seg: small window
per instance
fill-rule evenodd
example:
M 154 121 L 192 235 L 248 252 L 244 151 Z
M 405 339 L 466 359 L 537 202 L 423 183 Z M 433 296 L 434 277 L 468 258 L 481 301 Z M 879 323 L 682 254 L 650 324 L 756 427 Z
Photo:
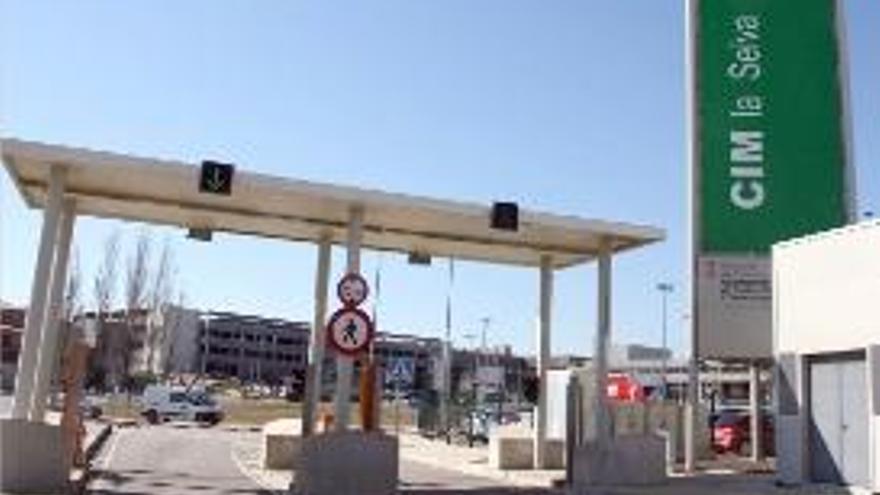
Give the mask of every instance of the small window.
M 185 393 L 181 392 L 175 392 L 171 393 L 169 398 L 171 403 L 177 403 L 186 402 L 187 400 L 187 396 Z

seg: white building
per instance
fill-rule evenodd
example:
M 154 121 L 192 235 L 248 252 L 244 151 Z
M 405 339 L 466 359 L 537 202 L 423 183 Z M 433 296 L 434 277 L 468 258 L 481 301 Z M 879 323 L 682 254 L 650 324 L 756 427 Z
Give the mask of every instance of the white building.
M 873 492 L 880 491 L 880 222 L 872 221 L 777 244 L 773 249 L 774 305 L 774 351 L 777 362 L 777 429 L 778 475 L 783 483 L 840 483 L 864 487 Z

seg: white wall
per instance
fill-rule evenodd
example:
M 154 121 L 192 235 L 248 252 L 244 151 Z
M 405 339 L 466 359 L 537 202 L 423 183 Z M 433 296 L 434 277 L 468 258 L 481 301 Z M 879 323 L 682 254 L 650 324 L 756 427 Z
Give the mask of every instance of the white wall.
M 773 250 L 774 353 L 791 352 L 802 354 L 862 349 L 871 344 L 880 343 L 880 222 L 872 221 L 775 245 Z
M 870 437 L 869 458 L 871 489 L 880 491 L 880 447 L 877 437 L 880 420 L 874 403 L 879 402 L 880 374 L 880 350 L 876 347 L 880 342 L 880 221 L 871 221 L 775 245 L 773 251 L 774 352 L 778 364 L 793 359 L 796 364 L 788 377 L 791 393 L 796 402 L 796 410 L 782 411 L 780 406 L 777 428 L 778 478 L 785 483 L 803 483 L 808 479 L 807 410 L 806 355 L 868 349 L 868 391 L 871 404 L 869 433 Z M 776 388 L 779 395 L 781 379 L 776 379 Z

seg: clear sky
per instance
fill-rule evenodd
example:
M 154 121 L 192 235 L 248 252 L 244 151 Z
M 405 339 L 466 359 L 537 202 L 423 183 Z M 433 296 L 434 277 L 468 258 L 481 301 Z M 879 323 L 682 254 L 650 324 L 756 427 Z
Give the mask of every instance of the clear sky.
M 683 328 L 686 200 L 684 131 L 683 6 L 680 0 L 621 1 L 583 0 L 545 2 L 509 0 L 258 2 L 241 1 L 141 2 L 52 2 L 0 0 L 0 125 L 5 136 L 197 162 L 205 158 L 230 160 L 241 168 L 306 179 L 472 201 L 514 200 L 528 208 L 661 226 L 668 230 L 667 242 L 620 257 L 615 263 L 613 328 L 615 342 L 659 343 L 660 305 L 656 282 L 671 281 L 677 289 L 671 300 L 670 341 L 677 349 L 687 349 Z M 192 306 L 310 320 L 316 250 L 313 246 L 218 234 L 212 244 L 188 242 L 180 229 L 151 228 L 157 245 L 167 239 L 176 253 L 179 286 Z M 538 277 L 535 271 L 459 262 L 453 291 L 455 339 L 480 328 L 480 318 L 491 317 L 488 340 L 529 352 L 534 348 Z M 880 212 L 880 101 L 880 1 L 846 0 L 860 209 Z M 382 265 L 381 328 L 439 336 L 444 322 L 446 267 L 442 261 L 429 268 L 408 266 L 402 256 L 365 254 L 364 271 L 370 276 Z M 39 230 L 39 214 L 25 208 L 4 172 L 0 177 L 0 299 L 26 304 Z M 555 352 L 591 353 L 596 313 L 594 268 L 586 265 L 557 274 L 553 344 Z M 76 244 L 88 299 L 103 240 L 116 228 L 121 231 L 128 250 L 141 226 L 84 218 L 77 221 Z M 337 248 L 333 270 L 339 274 L 345 259 Z

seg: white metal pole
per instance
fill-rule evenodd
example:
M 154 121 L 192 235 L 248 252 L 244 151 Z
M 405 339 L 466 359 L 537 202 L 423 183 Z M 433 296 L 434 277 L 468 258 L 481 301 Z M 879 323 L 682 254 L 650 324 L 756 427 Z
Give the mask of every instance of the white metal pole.
M 750 364 L 750 380 L 749 384 L 750 406 L 751 449 L 751 457 L 754 462 L 759 462 L 763 460 L 764 456 L 764 447 L 763 442 L 760 400 L 760 366 L 759 361 L 753 360 Z
M 335 403 L 335 423 L 337 431 L 343 431 L 348 428 L 350 421 L 351 393 L 353 362 L 351 358 L 337 354 L 337 377 Z M 347 273 L 360 273 L 360 256 L 363 227 L 364 212 L 362 207 L 351 207 L 347 244 Z
M 700 252 L 700 239 L 699 220 L 700 216 L 699 195 L 700 172 L 698 159 L 700 146 L 698 132 L 699 114 L 696 102 L 696 86 L 697 42 L 698 32 L 697 17 L 700 0 L 685 0 L 684 8 L 685 28 L 685 100 L 687 164 L 689 227 L 689 249 L 687 262 L 690 269 L 689 297 L 691 304 L 690 324 L 691 336 L 691 353 L 688 372 L 688 400 L 685 417 L 685 471 L 692 474 L 695 470 L 696 462 L 696 427 L 698 423 L 699 383 L 699 334 L 698 330 L 699 320 L 697 297 L 698 265 L 698 256 Z
M 442 381 L 441 404 L 440 418 L 442 427 L 447 441 L 451 441 L 450 434 L 451 420 L 450 416 L 451 386 L 451 377 L 452 355 L 451 343 L 452 335 L 452 293 L 454 281 L 454 259 L 449 257 L 445 323 L 445 337 L 443 342 L 442 355 Z
M 17 419 L 26 419 L 29 414 L 35 376 L 34 372 L 40 341 L 42 324 L 45 318 L 46 300 L 48 295 L 50 276 L 58 233 L 58 224 L 60 219 L 64 189 L 65 170 L 59 166 L 52 166 L 50 170 L 47 202 L 44 210 L 39 249 L 32 284 L 31 295 L 15 381 L 15 394 L 11 417 Z
M 318 254 L 314 293 L 314 311 L 307 369 L 302 425 L 302 433 L 304 437 L 314 432 L 315 415 L 322 391 L 322 367 L 324 356 L 324 348 L 325 338 L 324 325 L 326 313 L 332 245 L 330 232 L 321 235 L 318 246 Z
M 853 136 L 853 119 L 851 97 L 850 70 L 848 35 L 846 19 L 845 2 L 841 0 L 835 0 L 835 14 L 839 63 L 837 64 L 840 89 L 841 95 L 842 113 L 841 119 L 843 132 L 845 156 L 844 161 L 844 169 L 846 196 L 846 204 L 849 223 L 854 223 L 858 221 L 857 200 L 858 187 L 854 156 L 855 150 Z
M 65 200 L 63 204 L 60 229 L 51 276 L 50 289 L 46 315 L 43 323 L 41 343 L 38 354 L 37 364 L 34 387 L 31 402 L 30 420 L 36 422 L 42 422 L 45 418 L 46 401 L 57 358 L 57 350 L 64 313 L 64 293 L 67 277 L 67 270 L 75 217 L 74 200 Z
M 667 293 L 664 289 L 662 293 L 662 330 L 661 353 L 662 351 L 661 360 L 662 358 L 661 367 L 661 380 L 663 396 L 664 400 L 667 395 L 668 382 L 667 379 L 667 346 L 668 348 L 667 339 Z
M 547 383 L 547 373 L 550 363 L 551 327 L 551 310 L 553 294 L 553 275 L 552 258 L 546 255 L 541 257 L 539 284 L 539 310 L 537 366 L 539 385 L 538 403 L 535 412 L 534 449 L 534 468 L 544 470 L 547 466 L 546 442 L 547 438 L 547 408 L 548 404 Z
M 594 413 L 596 432 L 596 442 L 600 449 L 607 449 L 611 441 L 611 420 L 607 397 L 608 356 L 611 328 L 611 247 L 609 239 L 602 239 L 598 259 L 598 319 L 595 355 L 595 369 Z

